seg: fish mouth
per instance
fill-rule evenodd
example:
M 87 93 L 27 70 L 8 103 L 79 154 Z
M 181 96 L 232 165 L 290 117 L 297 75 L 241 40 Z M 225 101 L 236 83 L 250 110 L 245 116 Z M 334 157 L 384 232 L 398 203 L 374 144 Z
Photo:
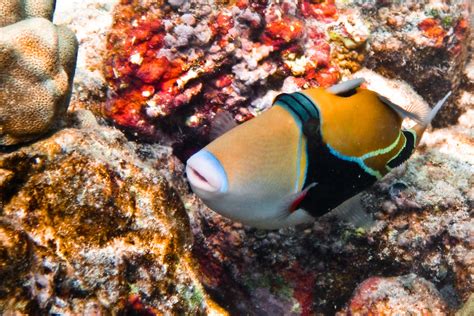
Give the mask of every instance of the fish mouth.
M 187 165 L 186 170 L 187 177 L 190 182 L 192 186 L 205 191 L 208 192 L 215 192 L 219 191 L 220 188 L 215 185 L 214 185 L 204 176 L 195 169 Z
M 186 169 L 186 174 L 193 190 L 197 193 L 214 194 L 226 192 L 227 188 L 227 177 L 223 167 L 214 155 L 205 150 L 201 150 L 190 158 L 187 162 Z

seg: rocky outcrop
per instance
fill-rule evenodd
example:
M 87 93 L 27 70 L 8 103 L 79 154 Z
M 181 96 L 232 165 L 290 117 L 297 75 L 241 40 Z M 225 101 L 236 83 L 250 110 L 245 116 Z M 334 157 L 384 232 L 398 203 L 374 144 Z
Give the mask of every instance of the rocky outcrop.
M 238 123 L 247 120 L 267 109 L 277 94 L 318 86 L 328 86 L 350 76 L 364 65 L 386 76 L 406 81 L 430 104 L 434 104 L 450 90 L 454 95 L 434 122 L 436 127 L 452 125 L 465 109 L 460 103 L 458 92 L 462 84 L 461 73 L 467 58 L 469 28 L 467 4 L 460 3 L 449 5 L 441 2 L 407 3 L 380 1 L 369 1 L 363 5 L 358 1 L 287 1 L 276 3 L 268 1 L 213 2 L 197 0 L 180 4 L 125 1 L 116 7 L 113 26 L 108 39 L 108 54 L 104 70 L 110 89 L 104 115 L 125 130 L 144 139 L 172 144 L 177 155 L 184 161 L 191 152 L 206 144 L 210 125 L 216 113 L 222 110 L 230 111 Z
M 76 112 L 84 129 L 65 129 L 42 141 L 14 152 L 0 156 L 0 267 L 0 313 L 46 314 L 50 313 L 71 314 L 102 314 L 128 312 L 188 314 L 210 313 L 218 309 L 208 298 L 196 277 L 196 269 L 189 251 L 191 237 L 188 219 L 180 200 L 160 173 L 139 158 L 140 146 L 128 142 L 118 130 L 98 126 L 90 111 Z
M 69 101 L 75 68 L 78 44 L 74 35 L 70 30 L 62 26 L 56 26 L 49 21 L 52 17 L 54 6 L 54 1 L 10 1 L 0 1 L 0 10 L 1 16 L 0 27 L 0 70 L 2 74 L 0 78 L 0 145 L 12 145 L 33 140 L 46 133 L 56 126 L 66 111 Z
M 446 306 L 440 294 L 436 289 L 434 285 L 424 279 L 412 274 L 393 278 L 371 277 L 358 286 L 346 309 L 335 314 L 339 316 L 348 315 L 374 315 L 409 314 L 422 315 L 426 314 L 431 315 L 446 315 L 448 311 Z
M 366 66 L 388 77 L 400 79 L 409 83 L 432 106 L 448 92 L 452 91 L 455 96 L 440 113 L 433 123 L 434 127 L 443 127 L 455 124 L 460 115 L 466 110 L 460 103 L 459 93 L 463 80 L 462 72 L 468 57 L 468 39 L 470 35 L 468 1 L 464 3 L 461 1 L 452 5 L 439 1 L 426 4 L 420 2 L 402 3 L 381 2 L 366 13 L 366 19 L 371 25 L 371 37 L 369 42 Z

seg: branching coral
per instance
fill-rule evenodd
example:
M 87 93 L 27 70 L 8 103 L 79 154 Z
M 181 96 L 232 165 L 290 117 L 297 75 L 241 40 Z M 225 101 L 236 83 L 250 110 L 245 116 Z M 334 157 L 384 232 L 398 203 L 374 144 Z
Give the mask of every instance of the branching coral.
M 32 140 L 47 132 L 58 123 L 60 117 L 66 111 L 70 96 L 78 45 L 74 35 L 67 27 L 56 26 L 43 17 L 51 18 L 53 10 L 53 1 L 0 1 L 0 10 L 1 14 L 0 27 L 0 70 L 2 74 L 0 78 L 0 145 L 11 145 Z M 17 22 L 24 17 L 28 19 Z

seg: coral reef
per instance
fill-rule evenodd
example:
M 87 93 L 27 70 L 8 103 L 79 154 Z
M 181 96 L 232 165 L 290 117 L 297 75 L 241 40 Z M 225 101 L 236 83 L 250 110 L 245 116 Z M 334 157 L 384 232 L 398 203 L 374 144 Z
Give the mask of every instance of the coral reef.
M 343 311 L 337 313 L 336 315 L 370 315 L 403 314 L 426 315 L 442 315 L 447 314 L 447 308 L 440 294 L 436 289 L 433 284 L 413 274 L 392 278 L 373 277 L 366 280 L 357 288 L 355 294 L 350 300 L 348 308 Z
M 78 43 L 73 33 L 65 27 L 56 26 L 42 16 L 50 19 L 53 11 L 53 1 L 11 1 L 0 1 L 1 18 L 0 25 L 0 67 L 2 74 L 0 78 L 0 145 L 12 145 L 32 140 L 50 131 L 59 121 L 66 111 L 69 101 L 74 74 Z M 22 18 L 27 20 L 17 21 Z
M 362 7 L 358 1 L 284 1 L 276 3 L 265 1 L 218 2 L 211 5 L 206 1 L 194 0 L 181 5 L 130 1 L 124 2 L 116 8 L 114 25 L 109 37 L 105 74 L 112 89 L 104 114 L 131 134 L 140 138 L 174 145 L 176 155 L 184 159 L 194 150 L 207 142 L 208 128 L 216 112 L 223 110 L 231 111 L 238 122 L 245 121 L 269 107 L 276 94 L 314 86 L 328 86 L 358 70 L 364 63 L 388 76 L 406 80 L 430 103 L 434 103 L 450 90 L 457 92 L 460 86 L 459 74 L 466 59 L 467 16 L 468 12 L 465 5 L 410 4 L 406 5 L 388 2 L 370 1 Z M 450 103 L 436 122 L 438 126 L 454 123 L 463 110 L 456 101 Z
M 115 314 L 124 315 L 187 314 L 304 315 L 358 312 L 417 313 L 429 304 L 431 314 L 472 315 L 474 285 L 473 192 L 474 62 L 462 69 L 468 30 L 456 34 L 455 29 L 465 18 L 462 6 L 441 6 L 438 15 L 429 9 L 438 4 L 415 5 L 408 10 L 386 1 L 281 1 L 270 5 L 269 1 L 220 1 L 208 7 L 201 1 L 150 1 L 124 0 L 116 7 L 112 31 L 105 42 L 105 33 L 112 20 L 113 0 L 57 0 L 55 23 L 64 23 L 77 33 L 81 46 L 67 128 L 35 144 L 0 152 L 0 314 Z M 459 112 L 451 117 L 447 109 L 437 124 L 447 124 L 463 111 L 457 125 L 427 132 L 415 157 L 364 194 L 363 203 L 376 220 L 370 229 L 355 228 L 328 215 L 311 225 L 273 231 L 259 231 L 228 220 L 209 210 L 191 193 L 183 175 L 183 165 L 174 155 L 171 147 L 133 142 L 82 107 L 122 125 L 140 140 L 150 139 L 173 145 L 182 158 L 206 141 L 208 123 L 218 109 L 230 110 L 238 121 L 243 121 L 267 109 L 276 93 L 293 91 L 311 85 L 327 85 L 359 69 L 364 63 L 390 76 L 407 80 L 431 104 L 451 88 L 455 93 L 449 104 Z M 417 76 L 425 76 L 425 70 L 437 78 L 429 90 Z M 389 44 L 393 39 L 402 42 L 398 56 Z M 0 1 L 2 13 L 18 5 Z M 105 106 L 105 75 L 111 87 Z M 16 19 L 25 19 L 27 13 L 15 9 Z M 412 45 L 423 57 L 418 58 L 406 45 Z M 445 60 L 427 58 L 438 51 Z M 411 95 L 394 94 L 394 102 Z M 414 295 L 420 305 L 414 306 L 408 295 Z M 101 57 L 108 45 L 106 60 Z
M 452 91 L 456 95 L 462 83 L 459 75 L 464 67 L 468 53 L 467 39 L 469 35 L 469 14 L 467 2 L 457 2 L 451 5 L 443 1 L 436 1 L 425 5 L 420 2 L 412 2 L 406 3 L 400 2 L 376 8 L 368 8 L 367 19 L 371 25 L 371 38 L 368 49 L 370 53 L 367 58 L 366 65 L 385 76 L 400 79 L 410 83 L 419 94 L 430 104 L 434 104 L 445 95 L 448 91 Z M 433 123 L 434 126 L 439 127 L 455 124 L 458 118 L 465 109 L 459 106 L 459 100 L 453 99 L 441 112 Z
M 369 33 L 356 12 L 350 10 L 339 15 L 332 0 L 320 3 L 287 1 L 280 3 L 239 1 L 226 4 L 218 2 L 211 5 L 206 1 L 190 1 L 180 6 L 169 4 L 141 3 L 129 0 L 116 7 L 114 26 L 109 37 L 109 56 L 104 70 L 112 90 L 106 109 L 106 116 L 119 125 L 148 139 L 174 143 L 178 147 L 183 133 L 188 146 L 196 148 L 207 141 L 208 125 L 218 110 L 230 110 L 239 122 L 245 121 L 271 105 L 271 97 L 264 97 L 269 90 L 286 91 L 312 86 L 328 86 L 338 81 L 342 75 L 358 69 L 364 55 L 360 53 Z M 263 102 L 253 102 L 260 97 Z
M 0 156 L 0 207 L 0 313 L 47 314 L 98 314 L 135 312 L 150 315 L 163 313 L 184 314 L 212 313 L 219 310 L 207 297 L 195 275 L 196 271 L 189 250 L 191 238 L 188 219 L 179 198 L 156 169 L 139 158 L 140 146 L 127 142 L 122 133 L 112 128 L 99 127 L 93 115 L 84 109 L 74 113 L 73 119 L 81 129 L 71 128 L 63 130 L 48 138 L 17 151 Z

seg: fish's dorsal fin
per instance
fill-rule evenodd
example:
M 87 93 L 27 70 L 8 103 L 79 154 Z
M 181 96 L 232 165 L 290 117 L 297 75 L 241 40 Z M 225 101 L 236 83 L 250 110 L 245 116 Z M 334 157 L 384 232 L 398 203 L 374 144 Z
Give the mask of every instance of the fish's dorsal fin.
M 397 105 L 392 102 L 387 98 L 381 95 L 378 95 L 379 99 L 385 104 L 391 108 L 399 114 L 403 118 L 407 117 L 415 121 L 423 126 L 428 126 L 445 103 L 451 94 L 451 90 L 431 109 L 427 104 L 423 103 L 415 103 L 408 105 L 404 107 Z
M 372 217 L 365 209 L 362 204 L 361 197 L 363 193 L 360 193 L 350 198 L 329 212 L 329 214 L 333 215 L 339 219 L 346 222 L 351 224 L 355 227 L 369 228 L 375 223 Z
M 230 130 L 238 125 L 233 118 L 232 114 L 230 112 L 226 111 L 221 111 L 223 112 L 218 112 L 211 123 L 209 135 L 210 140 L 213 140 L 224 134 Z
M 338 95 L 344 94 L 359 87 L 360 87 L 361 84 L 365 82 L 365 78 L 356 78 L 339 83 L 330 87 L 325 91 L 327 91 L 333 94 Z

